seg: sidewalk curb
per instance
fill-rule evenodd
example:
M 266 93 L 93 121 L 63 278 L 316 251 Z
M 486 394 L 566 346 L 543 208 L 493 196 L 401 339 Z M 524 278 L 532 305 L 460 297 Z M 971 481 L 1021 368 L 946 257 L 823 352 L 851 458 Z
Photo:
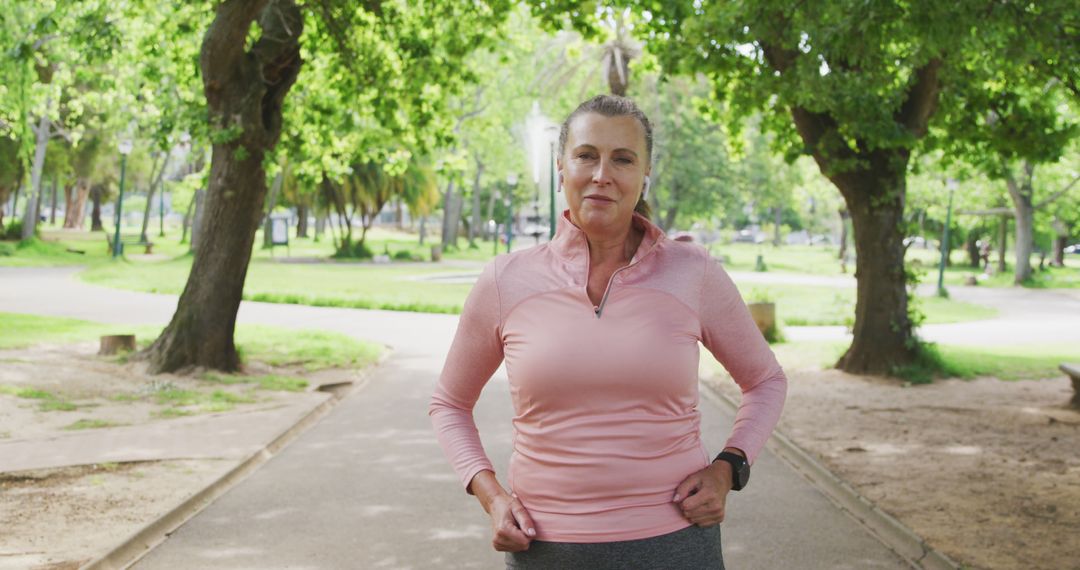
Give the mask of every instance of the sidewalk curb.
M 848 483 L 837 476 L 778 430 L 774 430 L 766 445 L 769 450 L 792 467 L 839 508 L 866 528 L 886 546 L 917 568 L 928 570 L 960 570 L 964 568 L 931 547 L 911 529 L 861 495 Z M 704 392 L 706 396 L 714 398 L 733 411 L 737 410 L 738 404 L 718 389 L 708 380 L 703 378 L 700 383 L 707 388 Z
M 129 568 L 166 540 L 170 535 L 212 503 L 263 465 L 324 417 L 346 397 L 364 388 L 374 374 L 390 356 L 393 350 L 385 346 L 380 359 L 362 371 L 351 389 L 340 397 L 327 393 L 328 398 L 312 409 L 293 425 L 284 429 L 265 446 L 252 454 L 226 473 L 189 497 L 155 520 L 151 521 L 108 552 L 80 567 L 80 570 L 108 570 Z

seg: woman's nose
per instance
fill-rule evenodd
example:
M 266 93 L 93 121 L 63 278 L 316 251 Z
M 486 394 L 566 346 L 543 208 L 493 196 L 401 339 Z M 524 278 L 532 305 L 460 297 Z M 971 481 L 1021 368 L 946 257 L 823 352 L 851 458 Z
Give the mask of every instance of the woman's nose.
M 592 178 L 594 183 L 603 184 L 611 181 L 610 172 L 612 166 L 608 160 L 601 158 L 597 163 L 594 169 Z

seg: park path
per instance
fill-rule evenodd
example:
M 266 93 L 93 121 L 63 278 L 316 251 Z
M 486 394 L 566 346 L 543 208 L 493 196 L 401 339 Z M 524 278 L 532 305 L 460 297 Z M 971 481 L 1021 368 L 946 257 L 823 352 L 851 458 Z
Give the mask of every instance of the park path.
M 457 322 L 455 316 L 249 303 L 243 303 L 238 322 L 336 331 L 393 346 L 394 353 L 375 370 L 363 388 L 347 396 L 329 415 L 259 469 L 189 521 L 135 566 L 144 569 L 242 568 L 500 568 L 503 556 L 491 550 L 486 517 L 474 499 L 466 495 L 443 457 L 427 418 L 427 404 Z M 732 494 L 723 531 L 725 556 L 730 568 L 910 568 L 907 564 L 830 501 L 787 464 L 766 449 L 755 464 L 754 481 L 745 491 Z M 176 296 L 126 292 L 84 284 L 75 278 L 76 269 L 0 269 L 0 311 L 72 317 L 113 323 L 165 324 L 175 308 Z M 511 449 L 510 432 L 511 406 L 506 376 L 501 369 L 485 390 L 474 413 L 487 450 L 497 468 L 504 473 Z M 713 454 L 720 449 L 734 419 L 730 409 L 705 396 L 701 403 L 706 444 Z

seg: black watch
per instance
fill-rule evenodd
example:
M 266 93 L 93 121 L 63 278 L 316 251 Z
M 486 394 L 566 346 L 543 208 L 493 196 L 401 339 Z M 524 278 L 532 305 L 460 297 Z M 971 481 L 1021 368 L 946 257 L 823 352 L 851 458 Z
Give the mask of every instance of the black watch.
M 716 456 L 713 462 L 723 460 L 731 464 L 733 476 L 733 483 L 732 490 L 738 491 L 742 489 L 747 485 L 750 474 L 750 467 L 746 459 L 740 455 L 729 452 L 722 452 Z

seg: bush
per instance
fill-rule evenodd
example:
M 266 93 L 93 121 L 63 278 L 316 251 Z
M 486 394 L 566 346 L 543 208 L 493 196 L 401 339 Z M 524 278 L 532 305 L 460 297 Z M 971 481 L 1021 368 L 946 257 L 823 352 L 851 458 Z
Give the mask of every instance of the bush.
M 422 261 L 422 259 L 415 255 L 411 251 L 405 250 L 399 250 L 401 251 L 394 252 L 392 256 L 392 260 L 403 261 Z
M 4 227 L 2 235 L 0 235 L 0 239 L 7 241 L 18 241 L 22 239 L 22 220 L 16 219 L 18 220 L 14 220 Z M 40 226 L 36 226 L 34 234 L 35 237 L 40 237 Z
M 368 248 L 366 244 L 362 242 L 352 243 L 346 242 L 334 253 L 332 257 L 338 259 L 369 259 L 373 258 L 373 252 Z

